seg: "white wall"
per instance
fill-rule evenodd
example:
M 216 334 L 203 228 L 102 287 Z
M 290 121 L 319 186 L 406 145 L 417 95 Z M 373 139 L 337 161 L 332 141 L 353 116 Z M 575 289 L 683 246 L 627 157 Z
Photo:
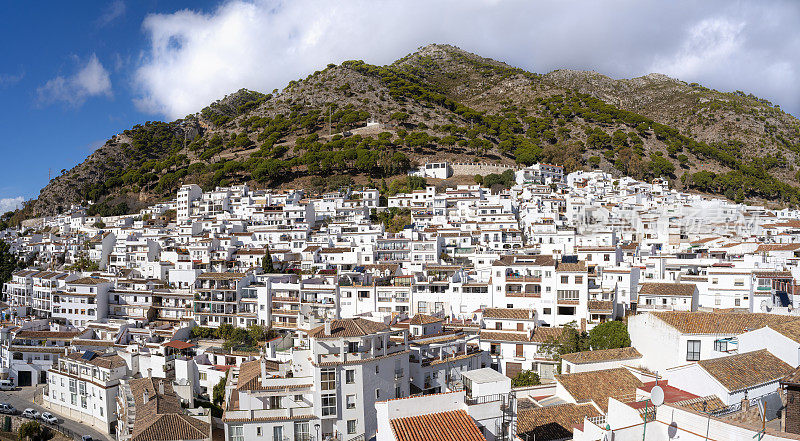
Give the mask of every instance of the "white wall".
M 800 364 L 800 343 L 794 341 L 768 327 L 763 328 L 741 334 L 738 339 L 740 353 L 749 352 L 762 349 L 766 349 L 771 353 L 793 367 L 797 368 Z

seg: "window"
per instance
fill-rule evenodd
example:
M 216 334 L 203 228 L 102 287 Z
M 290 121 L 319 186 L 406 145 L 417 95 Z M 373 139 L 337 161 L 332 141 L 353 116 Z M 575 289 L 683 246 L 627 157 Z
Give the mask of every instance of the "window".
M 375 368 L 375 373 L 376 375 L 379 374 L 379 365 L 376 365 Z
M 582 284 L 583 282 L 583 277 L 581 276 L 575 276 L 575 283 L 578 284 Z
M 524 345 L 522 344 L 516 344 L 516 351 L 515 353 L 516 357 L 524 357 Z
M 336 394 L 323 394 L 321 397 L 322 412 L 322 416 L 332 416 L 336 415 Z
M 735 286 L 739 287 L 744 286 L 744 280 L 742 279 L 737 279 L 736 281 L 735 279 L 734 286 Z
M 320 380 L 321 390 L 335 390 L 336 386 L 335 375 L 335 368 L 324 368 L 320 370 L 321 379 Z
M 310 439 L 309 424 L 308 422 L 294 422 L 294 439 L 297 441 L 307 441 Z
M 737 299 L 739 298 L 735 299 L 735 306 L 741 306 L 741 299 Z
M 281 426 L 274 426 L 273 429 L 273 441 L 283 441 L 283 427 Z
M 350 369 L 345 371 L 346 381 L 347 384 L 354 384 L 355 382 L 355 371 L 354 369 Z
M 350 353 L 354 353 L 358 352 L 358 348 L 359 346 L 358 342 L 348 342 L 348 352 Z
M 550 315 L 551 313 L 551 308 L 543 308 L 543 314 L 546 315 Z
M 494 344 L 494 343 L 490 345 L 490 354 L 493 355 L 500 355 L 500 345 L 498 344 Z
M 562 275 L 560 279 L 561 283 L 566 284 L 568 283 L 568 276 L 564 275 Z
M 282 397 L 280 396 L 270 396 L 269 399 L 269 409 L 281 409 L 282 407 Z
M 517 323 L 517 331 L 524 331 L 524 323 Z
M 207 373 L 205 372 L 199 372 L 199 380 L 204 381 L 208 380 L 207 379 Z
M 700 361 L 700 346 L 701 342 L 698 340 L 687 340 L 687 356 L 686 361 Z
M 497 330 L 501 330 L 503 329 L 502 324 L 502 322 L 496 322 L 495 325 L 495 329 Z
M 356 394 L 346 395 L 346 408 L 349 409 L 355 409 L 356 407 Z
M 380 399 L 380 389 L 376 389 L 375 392 L 375 397 L 377 399 L 375 400 Z
M 604 261 L 606 261 L 606 262 L 610 261 L 610 255 L 608 254 L 604 254 Z
M 729 343 L 725 340 L 715 340 L 714 345 L 714 350 L 718 352 L 727 352 L 727 343 Z
M 230 436 L 230 441 L 244 441 L 243 430 L 243 426 L 239 425 L 237 426 L 230 426 L 229 430 Z
M 262 428 L 261 426 L 257 426 L 256 429 L 256 435 L 260 437 L 261 435 L 262 437 Z
M 348 420 L 347 423 L 347 433 L 350 434 L 355 434 L 357 429 L 356 420 Z
M 570 306 L 571 307 L 563 306 L 559 306 L 557 309 L 557 314 L 560 315 L 567 315 L 572 316 L 570 315 L 575 315 L 575 309 L 577 308 Z

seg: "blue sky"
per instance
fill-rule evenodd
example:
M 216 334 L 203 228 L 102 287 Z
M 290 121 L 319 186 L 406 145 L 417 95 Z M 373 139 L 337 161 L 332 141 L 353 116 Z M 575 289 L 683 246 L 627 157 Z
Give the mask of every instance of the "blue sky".
M 203 2 L 153 1 L 137 1 L 134 8 L 122 2 L 49 2 L 35 6 L 30 2 L 5 2 L 0 38 L 5 42 L 0 47 L 0 149 L 5 160 L 0 185 L 0 199 L 17 198 L 34 198 L 47 182 L 49 169 L 54 175 L 79 163 L 112 135 L 142 121 L 164 117 L 141 111 L 133 103 L 135 93 L 131 85 L 131 71 L 146 48 L 146 39 L 142 29 L 142 21 L 147 14 L 154 12 L 170 13 L 187 6 L 203 6 Z M 94 57 L 108 74 L 110 87 L 82 87 L 69 80 L 88 65 Z M 47 87 L 48 82 L 61 77 L 64 81 L 56 81 Z
M 741 90 L 768 99 L 797 116 L 800 110 L 800 2 L 793 0 L 742 1 L 738 0 L 601 0 L 340 0 L 257 0 L 197 1 L 117 0 L 109 2 L 3 2 L 0 56 L 0 150 L 6 163 L 0 178 L 0 213 L 22 199 L 35 198 L 48 179 L 48 169 L 55 174 L 78 164 L 115 133 L 148 120 L 172 120 L 200 110 L 204 106 L 242 87 L 269 92 L 329 64 L 353 58 L 384 65 L 428 43 L 447 43 L 536 72 L 565 68 L 593 70 L 619 79 L 657 72 L 724 91 Z

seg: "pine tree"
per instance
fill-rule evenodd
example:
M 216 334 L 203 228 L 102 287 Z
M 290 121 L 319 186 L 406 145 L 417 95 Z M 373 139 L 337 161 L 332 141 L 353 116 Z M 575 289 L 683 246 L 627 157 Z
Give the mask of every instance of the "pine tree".
M 268 249 L 267 250 L 264 257 L 262 261 L 262 266 L 263 270 L 267 273 L 271 273 L 275 271 L 274 270 L 273 261 L 270 253 Z

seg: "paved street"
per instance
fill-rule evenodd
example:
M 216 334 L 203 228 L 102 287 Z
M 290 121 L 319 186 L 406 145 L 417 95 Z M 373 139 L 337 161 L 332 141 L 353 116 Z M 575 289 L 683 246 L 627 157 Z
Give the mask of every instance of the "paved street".
M 33 404 L 33 398 L 39 388 L 40 389 L 44 386 L 26 387 L 12 391 L 0 391 L 0 402 L 11 404 L 20 412 L 27 408 L 33 408 L 40 412 L 50 411 L 39 405 Z M 102 434 L 90 426 L 71 420 L 66 419 L 61 415 L 55 412 L 51 412 L 58 418 L 61 426 L 71 430 L 80 436 L 85 435 L 90 435 L 93 439 L 102 440 L 112 440 L 107 436 Z

